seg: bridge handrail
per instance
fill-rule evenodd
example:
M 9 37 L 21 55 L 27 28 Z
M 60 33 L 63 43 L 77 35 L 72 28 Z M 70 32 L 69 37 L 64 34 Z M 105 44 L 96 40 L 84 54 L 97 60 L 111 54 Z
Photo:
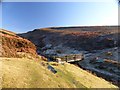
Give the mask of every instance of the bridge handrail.
M 66 61 L 67 62 L 71 60 L 78 61 L 83 59 L 84 58 L 83 54 L 68 54 L 70 55 L 59 56 L 55 56 L 53 57 L 54 59 L 59 58 L 61 58 L 62 61 Z

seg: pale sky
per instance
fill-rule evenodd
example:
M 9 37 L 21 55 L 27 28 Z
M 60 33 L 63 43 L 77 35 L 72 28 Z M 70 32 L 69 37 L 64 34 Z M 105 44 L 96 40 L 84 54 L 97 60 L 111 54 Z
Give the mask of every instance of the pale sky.
M 2 24 L 0 21 L 0 26 L 5 29 L 18 33 L 30 31 L 36 28 L 52 27 L 57 26 L 89 26 L 113 25 L 118 25 L 118 5 L 116 1 L 117 0 L 108 0 L 112 2 L 74 2 L 75 3 L 71 2 L 6 2 L 2 3 L 2 11 L 0 11 L 1 12 L 0 18 L 2 16 L 2 20 L 0 19 L 2 22 Z M 1 7 L 1 3 L 0 5 Z

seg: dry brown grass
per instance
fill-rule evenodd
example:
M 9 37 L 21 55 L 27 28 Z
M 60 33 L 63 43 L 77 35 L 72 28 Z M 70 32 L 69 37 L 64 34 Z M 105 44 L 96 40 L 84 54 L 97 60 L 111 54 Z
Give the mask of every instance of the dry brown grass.
M 13 33 L 8 32 L 10 31 L 7 32 L 3 30 L 2 29 L 2 33 L 0 33 L 1 37 L 0 38 L 2 40 L 1 44 L 2 42 L 2 48 L 1 53 L 2 53 L 1 57 L 5 57 L 3 56 L 8 57 L 18 57 L 17 52 L 24 52 L 32 54 L 34 57 L 36 54 L 36 49 L 35 45 L 31 43 L 31 42 L 26 39 L 24 39 L 18 36 Z
M 108 82 L 103 79 L 97 77 L 81 69 L 80 68 L 70 64 L 66 63 L 63 65 L 60 64 L 56 66 L 56 65 L 53 65 L 53 66 L 57 71 L 57 73 L 55 74 L 48 70 L 46 64 L 47 66 L 47 62 L 45 61 L 40 60 L 36 61 L 35 59 L 21 58 L 0 58 L 2 59 L 3 67 L 2 66 L 3 78 L 2 87 L 5 88 L 117 88 L 117 86 L 113 85 L 112 84 Z M 40 64 L 43 63 L 45 64 L 45 66 Z M 48 63 L 51 65 L 54 64 L 52 63 Z M 54 63 L 55 64 L 55 61 Z

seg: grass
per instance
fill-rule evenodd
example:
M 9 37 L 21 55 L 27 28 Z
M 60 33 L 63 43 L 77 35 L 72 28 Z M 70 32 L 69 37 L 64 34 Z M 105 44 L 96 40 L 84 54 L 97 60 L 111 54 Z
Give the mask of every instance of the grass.
M 72 80 L 70 81 L 74 81 L 78 83 L 79 84 L 86 86 L 88 88 L 113 88 L 114 86 L 110 83 L 101 78 L 98 77 L 92 74 L 87 72 L 88 71 L 85 71 L 80 68 L 75 66 L 68 63 L 66 63 L 66 65 L 62 68 L 63 67 L 58 67 L 60 70 L 67 74 L 68 74 L 68 76 L 72 77 Z M 80 85 L 77 86 L 80 87 Z
M 16 34 L 12 32 L 2 29 L 0 29 L 0 33 L 12 36 L 16 36 Z
M 31 42 L 26 39 L 24 39 L 18 36 L 19 37 L 15 37 L 8 34 L 6 35 L 5 33 L 4 35 L 0 37 L 0 40 L 2 40 L 1 45 L 2 43 L 2 47 L 3 51 L 2 49 L 1 52 L 2 56 L 1 54 L 0 57 L 18 57 L 17 52 L 23 52 L 30 53 L 35 56 L 36 56 L 36 49 L 35 45 L 31 43 Z
M 80 68 L 70 64 L 66 63 L 64 65 L 58 64 L 57 66 L 54 64 L 48 63 L 51 65 L 57 70 L 57 73 L 55 74 L 48 70 L 47 67 L 47 63 L 49 62 L 44 61 L 39 59 L 39 60 L 34 59 L 22 58 L 1 58 L 2 60 L 2 75 L 3 73 L 2 82 L 2 87 L 5 88 L 117 88 L 117 86 L 113 85 L 110 83 L 89 73 L 81 69 Z M 42 65 L 41 62 L 45 64 L 45 66 Z

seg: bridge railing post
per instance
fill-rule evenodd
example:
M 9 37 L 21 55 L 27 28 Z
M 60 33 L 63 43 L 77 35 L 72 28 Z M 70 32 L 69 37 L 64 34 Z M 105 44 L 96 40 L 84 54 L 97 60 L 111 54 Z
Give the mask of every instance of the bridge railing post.
M 65 59 L 67 63 L 67 56 L 65 56 Z

